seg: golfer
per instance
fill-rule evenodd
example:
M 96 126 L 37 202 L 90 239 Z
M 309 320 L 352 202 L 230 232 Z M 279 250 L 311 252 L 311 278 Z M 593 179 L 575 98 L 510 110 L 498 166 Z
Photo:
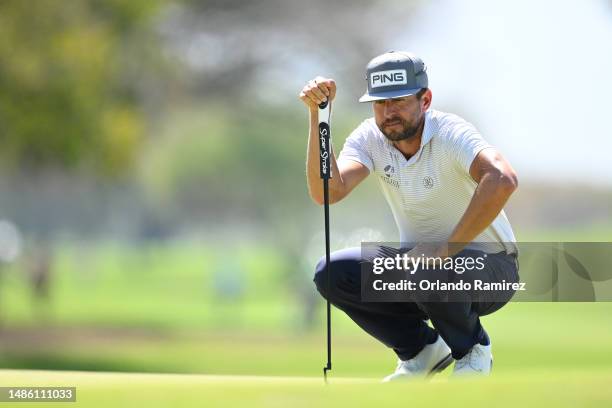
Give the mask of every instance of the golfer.
M 351 133 L 337 159 L 332 153 L 332 177 L 329 181 L 329 199 L 332 204 L 343 199 L 371 173 L 376 177 L 398 227 L 401 243 L 414 243 L 408 254 L 416 257 L 423 255 L 446 259 L 467 252 L 485 255 L 485 272 L 518 278 L 517 250 L 514 234 L 502 208 L 517 187 L 517 174 L 499 151 L 487 143 L 473 125 L 456 115 L 431 109 L 432 97 L 425 65 L 421 59 L 407 52 L 392 51 L 373 58 L 366 67 L 367 92 L 358 101 L 373 103 L 373 117 L 365 120 Z M 498 311 L 507 301 L 485 302 L 362 302 L 360 280 L 362 256 L 360 248 L 350 248 L 331 253 L 330 286 L 328 291 L 325 257 L 317 265 L 314 280 L 320 294 L 344 312 L 365 331 L 393 350 L 399 358 L 396 370 L 385 381 L 427 376 L 442 370 L 454 362 L 453 375 L 488 375 L 492 367 L 491 341 L 478 317 Z M 337 89 L 333 79 L 317 77 L 306 84 L 299 95 L 310 112 L 310 130 L 307 154 L 307 180 L 310 196 L 317 204 L 323 204 L 323 191 L 319 175 L 318 104 L 335 98 Z

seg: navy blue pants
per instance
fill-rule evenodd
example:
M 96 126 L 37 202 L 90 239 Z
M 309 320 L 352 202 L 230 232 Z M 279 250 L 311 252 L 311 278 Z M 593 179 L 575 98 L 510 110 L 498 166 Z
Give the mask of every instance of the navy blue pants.
M 361 247 L 340 250 L 332 253 L 330 259 L 330 289 L 327 293 L 326 261 L 324 257 L 317 263 L 314 281 L 320 294 L 332 304 L 343 311 L 358 325 L 365 331 L 395 351 L 401 360 L 406 360 L 414 357 L 428 344 L 434 342 L 439 334 L 449 346 L 455 359 L 461 358 L 476 344 L 489 344 L 489 338 L 478 317 L 492 313 L 504 306 L 507 302 L 361 302 Z M 501 271 L 518 279 L 518 270 L 515 255 L 499 254 L 488 254 L 485 269 Z M 433 330 L 425 321 L 431 320 Z

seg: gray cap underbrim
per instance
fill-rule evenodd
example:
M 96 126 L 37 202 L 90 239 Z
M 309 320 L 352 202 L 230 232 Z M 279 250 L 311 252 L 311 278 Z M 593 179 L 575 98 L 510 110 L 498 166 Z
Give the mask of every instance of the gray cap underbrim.
M 366 92 L 363 96 L 359 98 L 359 102 L 363 103 L 364 102 L 368 102 L 396 98 L 414 95 L 424 88 L 417 88 L 415 89 L 401 90 L 397 90 L 377 93 L 371 95 Z

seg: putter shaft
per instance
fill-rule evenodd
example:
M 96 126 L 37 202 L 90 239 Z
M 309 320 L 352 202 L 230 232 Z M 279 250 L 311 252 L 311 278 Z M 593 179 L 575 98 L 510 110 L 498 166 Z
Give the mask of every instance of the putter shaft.
M 331 167 L 330 122 L 330 104 L 326 101 L 319 105 L 319 129 L 320 163 L 320 175 L 323 181 L 324 203 L 324 223 L 325 233 L 326 255 L 327 293 L 329 293 L 331 285 L 330 270 L 330 248 L 329 213 L 329 180 L 331 177 Z M 331 306 L 328 298 L 326 300 L 327 330 L 327 363 L 323 370 L 325 383 L 327 383 L 327 371 L 331 370 Z

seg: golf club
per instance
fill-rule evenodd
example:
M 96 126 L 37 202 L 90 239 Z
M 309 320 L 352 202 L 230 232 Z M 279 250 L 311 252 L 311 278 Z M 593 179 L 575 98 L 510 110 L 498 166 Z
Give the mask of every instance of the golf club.
M 320 176 L 323 180 L 324 200 L 324 215 L 326 250 L 327 293 L 329 293 L 330 285 L 330 242 L 329 219 L 329 179 L 332 177 L 331 172 L 331 161 L 330 130 L 331 102 L 325 101 L 319 105 L 319 136 L 320 158 Z M 327 371 L 331 369 L 331 311 L 330 302 L 328 298 L 326 301 L 327 327 L 327 363 L 323 369 L 325 383 L 327 383 Z

